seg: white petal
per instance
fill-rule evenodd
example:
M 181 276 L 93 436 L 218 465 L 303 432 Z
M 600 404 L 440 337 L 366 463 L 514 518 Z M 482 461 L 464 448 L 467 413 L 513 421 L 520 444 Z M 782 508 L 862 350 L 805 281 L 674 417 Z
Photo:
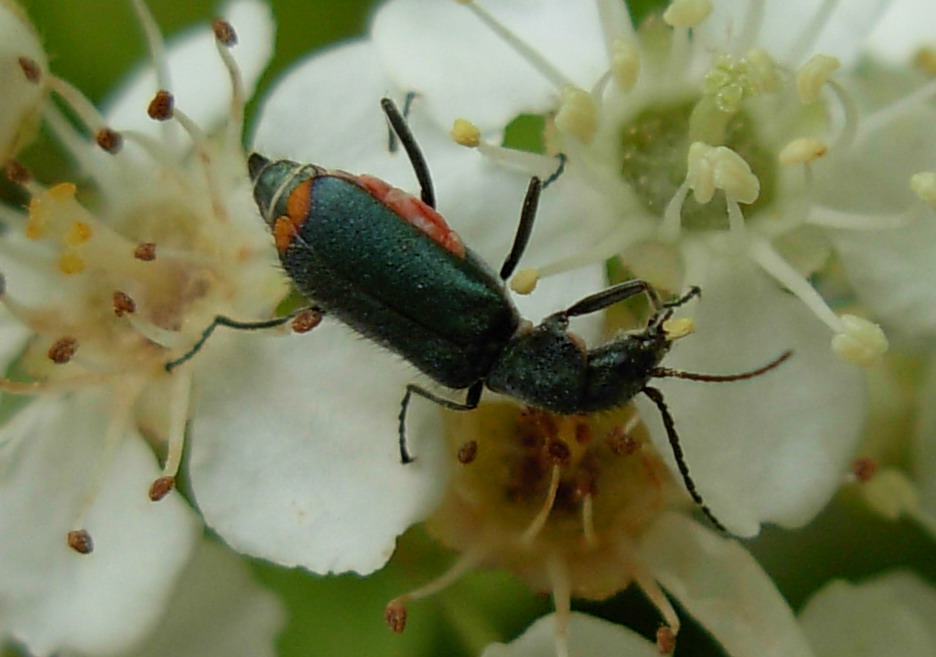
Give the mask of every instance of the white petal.
M 3 90 L 3 102 L 0 106 L 0 166 L 5 165 L 34 133 L 37 127 L 39 105 L 45 96 L 46 88 L 41 77 L 47 75 L 48 67 L 45 54 L 33 27 L 17 10 L 16 6 L 0 5 L 0 84 Z M 22 57 L 28 58 L 39 68 L 40 79 L 34 82 L 27 80 L 20 63 Z
M 936 653 L 936 631 L 933 626 L 933 620 L 936 616 L 936 590 L 918 577 L 907 572 L 895 572 L 861 584 L 854 584 L 841 580 L 833 581 L 818 592 L 807 602 L 800 614 L 800 622 L 818 657 L 837 657 L 841 655 L 860 655 L 864 657 L 930 657 Z
M 793 356 L 774 371 L 746 381 L 711 383 L 656 378 L 650 383 L 663 391 L 677 428 L 690 472 L 701 494 L 716 516 L 733 532 L 743 536 L 756 534 L 761 522 L 773 522 L 790 527 L 804 525 L 824 506 L 839 484 L 857 442 L 864 417 L 865 388 L 862 371 L 835 358 L 830 346 L 831 332 L 796 299 L 780 289 L 746 259 L 714 258 L 706 281 L 701 281 L 702 299 L 686 313 L 695 319 L 696 332 L 678 341 L 662 365 L 699 373 L 728 374 L 753 370 L 792 348 Z M 657 409 L 640 396 L 637 403 L 659 449 L 668 456 L 670 452 Z
M 885 327 L 905 338 L 921 338 L 932 337 L 936 331 L 936 270 L 933 266 L 933 249 L 936 244 L 936 219 L 928 209 L 923 216 L 902 228 L 875 232 L 853 231 L 830 231 L 833 243 L 845 267 L 848 277 L 857 296 L 872 309 Z
M 704 41 L 722 51 L 727 50 L 725 43 L 731 43 L 730 51 L 739 56 L 755 44 L 767 49 L 774 57 L 787 64 L 797 65 L 813 54 L 820 53 L 836 56 L 845 63 L 851 63 L 856 58 L 864 41 L 888 3 L 888 0 L 853 0 L 836 3 L 827 19 L 820 24 L 816 22 L 825 3 L 812 0 L 768 0 L 762 3 L 745 0 L 717 0 L 712 15 L 700 27 L 699 31 Z M 763 3 L 763 16 L 754 35 L 745 33 L 748 12 Z M 818 31 L 811 39 L 808 34 L 814 30 Z
M 936 48 L 936 39 L 932 27 L 936 22 L 936 5 L 930 0 L 900 0 L 891 2 L 887 10 L 876 24 L 869 37 L 867 45 L 873 54 L 893 63 L 900 64 L 907 64 L 915 53 L 922 48 Z
M 166 616 L 151 635 L 123 657 L 202 657 L 213 655 L 228 657 L 272 657 L 276 656 L 275 639 L 285 622 L 285 610 L 276 596 L 264 589 L 254 580 L 246 563 L 231 552 L 205 540 L 181 576 Z
M 660 518 L 643 538 L 640 550 L 654 577 L 724 648 L 730 657 L 809 657 L 812 653 L 794 618 L 792 611 L 768 576 L 754 559 L 737 541 L 720 537 L 679 514 L 669 513 Z
M 381 6 L 375 17 L 371 32 L 389 76 L 402 88 L 423 94 L 432 115 L 440 125 L 450 126 L 456 117 L 468 118 L 483 130 L 502 127 L 521 112 L 541 112 L 556 105 L 560 89 L 488 28 L 469 10 L 453 2 L 438 2 L 434 0 L 395 0 Z M 483 6 L 550 62 L 568 81 L 588 90 L 609 66 L 595 4 L 589 0 L 518 0 L 510 3 L 481 2 Z
M 659 657 L 659 653 L 654 643 L 648 641 L 636 633 L 624 627 L 580 613 L 571 613 L 569 620 L 569 654 L 584 657 L 618 657 L 622 655 L 629 657 Z M 555 634 L 555 613 L 536 620 L 519 638 L 508 644 L 495 643 L 490 645 L 482 652 L 482 657 L 556 657 Z
M 171 91 L 175 97 L 175 105 L 189 116 L 208 133 L 228 117 L 231 95 L 230 77 L 218 52 L 210 25 L 202 24 L 170 42 L 168 51 Z M 260 0 L 233 0 L 222 13 L 237 31 L 238 43 L 230 50 L 244 77 L 246 98 L 250 97 L 272 54 L 274 31 L 273 19 L 268 5 Z M 148 64 L 141 70 L 136 70 L 106 104 L 108 122 L 116 129 L 134 129 L 156 136 L 160 136 L 160 125 L 146 116 L 146 110 L 155 93 L 159 89 L 152 67 Z
M 299 565 L 319 573 L 353 571 L 366 574 L 382 566 L 391 555 L 396 537 L 431 511 L 444 485 L 446 469 L 439 414 L 422 412 L 433 404 L 415 398 L 407 422 L 408 447 L 418 460 L 405 466 L 399 462 L 397 420 L 404 389 L 413 376 L 395 357 L 350 334 L 334 320 L 327 320 L 309 335 L 278 338 L 239 335 L 210 341 L 205 351 L 237 356 L 236 369 L 218 366 L 201 377 L 198 405 L 194 420 L 190 470 L 195 496 L 206 520 L 234 549 L 288 566 Z
M 151 629 L 161 615 L 178 574 L 188 560 L 196 538 L 196 526 L 193 515 L 177 494 L 155 504 L 146 495 L 151 483 L 159 474 L 155 458 L 138 434 L 126 434 L 104 469 L 94 504 L 83 524 L 94 540 L 94 553 L 81 556 L 66 545 L 66 534 L 73 526 L 84 498 L 91 490 L 96 469 L 102 465 L 107 404 L 95 395 L 83 394 L 64 400 L 36 399 L 4 427 L 0 452 L 0 597 L 0 626 L 10 627 L 15 637 L 37 656 L 50 655 L 65 648 L 96 655 L 108 655 L 125 649 Z

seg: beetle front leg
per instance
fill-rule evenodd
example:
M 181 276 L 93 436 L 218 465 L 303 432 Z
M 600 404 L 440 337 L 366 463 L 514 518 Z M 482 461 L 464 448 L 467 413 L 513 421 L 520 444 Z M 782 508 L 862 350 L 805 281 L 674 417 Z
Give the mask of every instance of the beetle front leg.
M 424 398 L 451 410 L 466 411 L 477 408 L 483 389 L 483 382 L 479 381 L 469 387 L 464 403 L 455 402 L 437 395 L 415 384 L 407 384 L 405 393 L 401 403 L 401 408 L 399 416 L 399 444 L 401 463 L 406 464 L 410 463 L 415 459 L 410 454 L 406 446 L 405 425 L 405 420 L 411 396 L 415 393 Z

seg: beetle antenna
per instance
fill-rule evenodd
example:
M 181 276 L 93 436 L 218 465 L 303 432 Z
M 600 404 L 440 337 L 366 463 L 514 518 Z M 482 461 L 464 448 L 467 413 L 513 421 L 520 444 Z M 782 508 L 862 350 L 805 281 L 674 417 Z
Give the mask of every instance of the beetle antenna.
M 775 368 L 791 357 L 794 351 L 787 350 L 777 358 L 769 363 L 759 368 L 741 373 L 729 375 L 715 375 L 689 372 L 667 368 L 658 367 L 653 369 L 651 377 L 663 377 L 678 378 L 696 381 L 707 382 L 728 382 L 742 380 L 757 377 Z
M 677 466 L 687 491 L 703 513 L 713 524 L 716 528 L 725 533 L 729 533 L 727 529 L 714 515 L 702 499 L 690 474 L 688 466 L 685 461 L 684 454 L 679 442 L 679 438 L 675 426 L 675 422 L 666 405 L 661 391 L 648 385 L 641 390 L 657 407 L 662 417 L 666 432 Z

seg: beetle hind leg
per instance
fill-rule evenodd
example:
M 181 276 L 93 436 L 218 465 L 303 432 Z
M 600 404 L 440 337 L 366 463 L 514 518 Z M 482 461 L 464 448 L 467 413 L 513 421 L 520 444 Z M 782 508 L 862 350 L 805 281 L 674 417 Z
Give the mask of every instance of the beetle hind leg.
M 483 388 L 483 382 L 479 381 L 469 387 L 464 403 L 456 402 L 437 395 L 415 384 L 407 384 L 405 393 L 402 399 L 399 417 L 399 446 L 401 463 L 407 464 L 416 460 L 411 456 L 406 443 L 405 420 L 411 397 L 414 393 L 447 409 L 459 411 L 474 410 L 478 406 Z

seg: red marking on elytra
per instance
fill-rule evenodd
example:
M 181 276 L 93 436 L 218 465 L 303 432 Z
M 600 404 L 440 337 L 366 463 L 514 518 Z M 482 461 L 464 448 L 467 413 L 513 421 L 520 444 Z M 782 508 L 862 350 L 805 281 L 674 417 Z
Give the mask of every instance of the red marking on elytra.
M 386 205 L 401 218 L 418 229 L 446 250 L 461 258 L 465 258 L 465 247 L 459 235 L 447 225 L 443 217 L 420 199 L 390 185 L 381 179 L 368 175 L 350 176 L 350 179 L 368 191 L 378 200 Z

